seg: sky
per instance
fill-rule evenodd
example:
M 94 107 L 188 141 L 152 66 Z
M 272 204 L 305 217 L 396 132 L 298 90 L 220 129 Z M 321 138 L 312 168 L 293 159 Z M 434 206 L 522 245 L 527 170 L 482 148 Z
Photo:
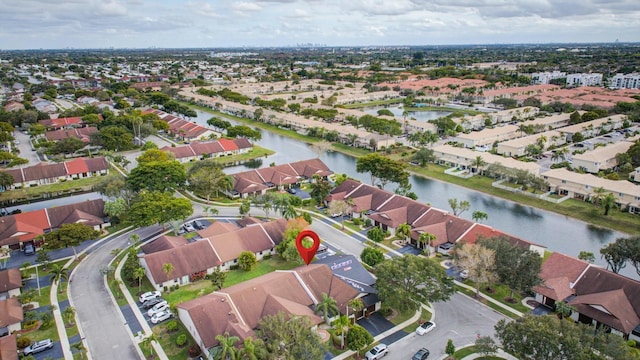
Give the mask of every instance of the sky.
M 0 49 L 121 48 L 259 47 L 290 46 L 309 43 L 330 46 L 426 45 L 543 43 L 633 42 L 640 42 L 640 0 L 239 0 L 69 0 L 0 0 Z

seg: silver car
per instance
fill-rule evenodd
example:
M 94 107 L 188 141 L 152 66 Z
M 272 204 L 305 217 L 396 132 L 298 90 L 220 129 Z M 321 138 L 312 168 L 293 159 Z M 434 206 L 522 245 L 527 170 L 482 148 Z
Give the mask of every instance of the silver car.
M 50 339 L 47 339 L 35 342 L 27 347 L 23 350 L 24 355 L 28 355 L 36 353 L 47 350 L 53 348 L 54 344 L 52 340 Z

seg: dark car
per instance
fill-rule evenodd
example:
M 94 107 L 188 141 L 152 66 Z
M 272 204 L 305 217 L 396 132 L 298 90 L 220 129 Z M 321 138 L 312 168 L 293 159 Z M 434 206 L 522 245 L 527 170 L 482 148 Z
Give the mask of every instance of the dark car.
M 33 245 L 31 244 L 26 244 L 24 247 L 24 254 L 27 255 L 34 255 L 35 253 L 35 249 Z
M 296 192 L 297 192 L 295 188 L 291 188 L 287 189 L 287 192 L 291 194 L 296 194 Z
M 425 348 L 422 348 L 416 352 L 412 358 L 412 360 L 423 360 L 427 359 L 430 354 L 429 350 Z
M 151 299 L 143 303 L 142 307 L 145 309 L 149 309 L 161 302 L 165 301 L 163 298 L 159 297 Z

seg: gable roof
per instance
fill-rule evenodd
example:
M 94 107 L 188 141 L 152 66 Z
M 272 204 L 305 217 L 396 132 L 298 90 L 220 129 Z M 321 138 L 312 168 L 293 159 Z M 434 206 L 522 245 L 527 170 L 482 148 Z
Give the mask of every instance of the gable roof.
M 20 303 L 17 298 L 13 297 L 4 300 L 0 300 L 0 328 L 9 326 L 13 324 L 19 323 L 23 321 L 23 312 L 22 307 Z
M 0 360 L 18 360 L 17 338 L 16 334 L 12 334 L 4 337 L 0 337 Z
M 236 230 L 239 228 L 236 224 L 232 222 L 219 221 L 215 221 L 206 228 L 196 232 L 201 236 L 200 237 L 204 238 L 213 236 L 217 234 L 221 234 Z
M 175 247 L 151 253 L 143 256 L 143 260 L 145 261 L 153 279 L 156 284 L 161 284 L 169 280 L 193 274 L 220 265 L 221 262 L 215 251 L 209 242 L 200 240 Z M 163 269 L 163 264 L 169 263 L 174 267 L 169 276 Z
M 36 165 L 22 168 L 5 170 L 5 172 L 11 175 L 14 179 L 14 184 L 18 184 L 26 182 L 48 179 L 65 177 L 69 175 L 107 170 L 109 166 L 105 157 L 98 157 L 94 158 L 78 158 L 67 162 L 54 164 L 40 163 Z
M 285 271 L 276 271 L 215 292 L 197 299 L 179 304 L 178 308 L 187 312 L 206 348 L 213 347 L 219 343 L 214 337 L 227 331 L 232 335 L 237 336 L 243 339 L 252 334 L 262 317 L 283 312 L 289 316 L 307 316 L 314 325 L 322 322 L 321 318 L 315 314 L 313 307 L 318 303 L 318 296 L 324 293 L 337 296 L 336 300 L 340 306 L 358 295 L 357 291 L 332 274 L 331 270 L 326 265 L 312 264 L 307 266 Z
M 5 270 L 0 271 L 0 292 L 7 292 L 14 289 L 21 288 L 22 286 L 22 280 L 20 271 L 16 267 L 11 269 Z
M 141 249 L 145 254 L 149 254 L 160 251 L 177 248 L 177 247 L 188 244 L 188 240 L 184 237 L 180 236 L 173 236 L 163 235 L 152 241 L 142 246 Z
M 475 244 L 479 239 L 484 238 L 492 238 L 497 237 L 504 238 L 512 244 L 518 246 L 529 249 L 533 245 L 540 247 L 546 247 L 514 236 L 492 227 L 484 224 L 480 224 L 476 223 L 465 233 L 459 241 L 463 241 L 471 244 Z
M 456 217 L 452 215 L 447 214 L 441 217 L 439 216 L 434 217 L 440 221 L 429 224 L 413 228 L 411 232 L 411 238 L 417 240 L 422 233 L 429 233 L 435 235 L 436 238 L 432 245 L 437 246 L 447 242 L 456 243 L 465 232 L 475 224 L 468 220 Z
M 311 178 L 313 175 L 326 176 L 333 174 L 324 163 L 319 159 L 311 159 L 285 164 L 257 169 L 236 173 L 232 175 L 234 179 L 234 190 L 242 194 L 251 193 L 264 190 L 274 186 L 289 184 L 294 184 L 305 178 Z
M 591 265 L 579 280 L 574 287 L 576 297 L 568 303 L 575 306 L 579 312 L 611 327 L 628 334 L 640 324 L 640 282 Z
M 574 294 L 573 285 L 590 265 L 589 263 L 554 251 L 542 264 L 540 275 L 543 282 L 542 284 L 534 287 L 533 290 L 538 293 L 557 301 L 563 301 L 570 296 Z

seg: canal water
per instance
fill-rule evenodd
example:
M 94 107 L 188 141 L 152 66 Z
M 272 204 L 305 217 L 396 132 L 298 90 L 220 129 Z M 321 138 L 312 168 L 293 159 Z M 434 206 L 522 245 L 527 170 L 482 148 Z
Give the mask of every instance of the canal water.
M 591 251 L 596 257 L 596 263 L 606 267 L 606 263 L 600 258 L 599 249 L 619 237 L 625 237 L 630 235 L 615 231 L 597 227 L 569 217 L 523 205 L 445 182 L 411 175 L 412 190 L 418 195 L 418 200 L 437 208 L 449 211 L 448 199 L 453 198 L 470 201 L 470 211 L 461 214 L 462 218 L 471 219 L 472 212 L 478 210 L 487 213 L 489 217 L 484 223 L 511 234 L 546 247 L 551 250 L 576 257 L 582 251 Z M 311 146 L 299 141 L 263 130 L 261 140 L 256 144 L 277 151 L 274 155 L 265 158 L 251 167 L 266 167 L 272 163 L 281 164 L 317 157 Z M 335 173 L 343 173 L 366 183 L 370 181 L 368 174 L 360 174 L 355 171 L 356 158 L 337 152 L 325 152 L 320 157 Z M 193 120 L 204 126 L 212 114 L 198 111 L 198 118 Z M 637 279 L 635 271 L 628 265 L 621 273 Z M 227 169 L 229 173 L 246 171 L 249 167 L 242 165 Z M 388 186 L 388 190 L 393 190 L 393 184 Z

